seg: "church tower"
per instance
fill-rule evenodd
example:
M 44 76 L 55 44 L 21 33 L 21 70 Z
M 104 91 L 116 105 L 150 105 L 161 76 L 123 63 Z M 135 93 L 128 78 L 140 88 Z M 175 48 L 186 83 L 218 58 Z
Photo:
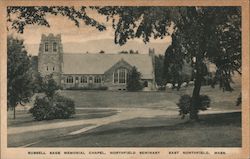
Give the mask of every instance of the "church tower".
M 61 40 L 61 36 L 60 34 L 56 35 L 50 34 L 47 36 L 43 34 L 42 35 L 41 40 L 39 48 L 38 61 L 38 70 L 42 77 L 44 77 L 48 75 L 53 74 L 53 78 L 60 86 L 62 67 L 62 62 L 63 50 Z

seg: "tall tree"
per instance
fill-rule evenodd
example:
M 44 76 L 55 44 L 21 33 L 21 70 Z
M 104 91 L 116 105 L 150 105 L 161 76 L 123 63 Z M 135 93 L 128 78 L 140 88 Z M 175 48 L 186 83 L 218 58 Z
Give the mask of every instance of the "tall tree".
M 172 36 L 172 43 L 167 49 L 165 53 L 164 66 L 164 76 L 167 82 L 172 83 L 173 85 L 173 90 L 175 87 L 176 82 L 178 84 L 177 89 L 178 91 L 180 88 L 180 86 L 183 81 L 182 80 L 182 75 L 181 75 L 184 62 L 185 57 L 178 42 L 176 40 L 174 34 Z
M 238 7 L 193 7 L 186 9 L 186 13 L 182 16 L 181 20 L 176 23 L 176 27 L 177 31 L 175 33 L 178 43 L 184 48 L 188 56 L 193 60 L 194 76 L 195 83 L 194 89 L 192 95 L 192 105 L 190 113 L 190 119 L 198 119 L 198 109 L 199 105 L 198 102 L 202 81 L 207 74 L 208 74 L 205 61 L 207 60 L 215 64 L 217 67 L 216 79 L 219 81 L 221 87 L 226 90 L 232 90 L 230 85 L 231 79 L 232 74 L 236 71 L 240 73 L 241 63 L 241 13 Z
M 166 84 L 166 82 L 164 72 L 164 59 L 165 59 L 163 55 L 156 55 L 155 58 L 155 76 L 156 84 L 159 86 L 164 88 Z
M 18 39 L 11 36 L 8 36 L 7 41 L 7 53 L 8 57 L 7 64 L 7 103 L 8 109 L 13 109 L 13 118 L 15 119 L 16 115 L 15 114 L 15 109 L 18 104 L 24 105 L 24 103 L 28 102 L 33 93 L 32 88 L 31 65 L 30 61 L 30 57 L 28 56 L 23 43 L 23 40 Z
M 138 91 L 142 89 L 141 78 L 141 74 L 142 73 L 138 72 L 136 67 L 133 67 L 129 73 L 128 73 L 127 88 L 128 91 Z
M 180 60 L 184 58 L 184 56 L 193 62 L 194 78 L 194 86 L 191 103 L 190 119 L 198 120 L 198 112 L 200 92 L 202 80 L 207 74 L 205 60 L 215 63 L 217 67 L 217 78 L 221 84 L 220 85 L 227 90 L 230 90 L 231 75 L 236 71 L 240 73 L 241 63 L 241 12 L 240 7 L 100 7 L 102 8 L 97 8 L 99 13 L 108 17 L 107 19 L 112 19 L 113 27 L 115 30 L 115 43 L 122 45 L 126 43 L 128 39 L 138 38 L 142 38 L 145 43 L 149 41 L 153 38 L 162 38 L 167 35 L 172 35 L 172 40 L 180 46 L 181 52 L 178 52 Z M 171 34 L 171 26 L 174 26 Z

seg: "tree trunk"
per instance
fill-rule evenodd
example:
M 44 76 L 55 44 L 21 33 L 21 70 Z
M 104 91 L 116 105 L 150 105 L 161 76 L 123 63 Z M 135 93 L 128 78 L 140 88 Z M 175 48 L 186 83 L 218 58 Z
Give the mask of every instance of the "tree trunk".
M 13 109 L 13 119 L 16 119 L 16 110 L 14 106 Z
M 200 102 L 199 104 L 199 100 L 201 85 L 202 79 L 201 75 L 197 74 L 194 82 L 194 87 L 193 91 L 191 104 L 190 111 L 190 119 L 193 120 L 197 121 L 199 120 L 198 113 L 199 110 L 198 109 Z

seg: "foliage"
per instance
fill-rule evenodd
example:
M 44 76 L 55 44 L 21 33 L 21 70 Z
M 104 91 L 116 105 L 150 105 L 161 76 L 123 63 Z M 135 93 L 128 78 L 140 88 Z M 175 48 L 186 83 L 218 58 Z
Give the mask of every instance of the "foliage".
M 129 54 L 139 54 L 138 50 L 135 51 L 131 49 L 129 50 Z
M 236 106 L 240 106 L 242 103 L 242 95 L 240 94 L 237 99 L 236 102 Z
M 118 53 L 120 54 L 130 54 L 128 53 L 130 52 L 126 51 L 123 50 Z
M 138 91 L 142 89 L 142 85 L 140 79 L 141 81 L 141 73 L 137 71 L 137 68 L 135 67 L 133 67 L 129 73 L 128 75 L 127 86 L 127 90 L 130 91 Z
M 241 11 L 240 7 L 175 7 L 125 7 L 98 7 L 96 8 L 100 14 L 107 16 L 107 20 L 112 19 L 113 27 L 115 30 L 115 43 L 122 45 L 126 43 L 128 39 L 142 38 L 145 43 L 149 41 L 153 38 L 162 38 L 167 35 L 172 35 L 172 40 L 173 50 L 176 50 L 173 58 L 178 61 L 177 65 L 173 65 L 175 70 L 180 70 L 178 63 L 187 60 L 187 62 L 192 62 L 194 83 L 194 87 L 192 96 L 191 113 L 190 118 L 195 120 L 198 119 L 198 113 L 200 90 L 202 85 L 202 81 L 207 74 L 207 68 L 205 61 L 207 60 L 213 63 L 217 66 L 217 77 L 216 79 L 225 90 L 230 90 L 231 75 L 236 71 L 241 74 L 240 70 L 241 66 Z
M 165 88 L 166 82 L 164 74 L 164 57 L 163 55 L 159 55 L 157 56 L 156 54 L 155 59 L 155 80 L 157 85 L 161 87 L 159 88 Z
M 60 119 L 64 119 L 68 118 L 75 113 L 75 110 L 74 101 L 70 99 L 60 95 L 56 94 L 56 90 L 60 88 L 57 84 L 53 78 L 53 74 L 43 77 L 40 88 L 41 86 L 41 91 L 45 93 L 45 95 L 43 98 L 37 97 L 33 106 L 30 110 L 30 112 L 34 118 L 34 119 L 39 120 L 43 120 Z
M 181 52 L 176 50 L 178 47 L 176 49 L 175 42 L 176 44 L 175 40 L 173 40 L 172 45 L 170 45 L 167 49 L 165 53 L 164 66 L 164 76 L 167 82 L 173 84 L 174 87 L 176 82 L 177 84 L 178 82 L 178 87 L 177 89 L 178 91 L 182 82 L 182 77 L 181 73 L 183 66 L 184 61 Z
M 33 91 L 34 93 L 38 93 L 42 92 L 43 78 L 42 78 L 40 73 L 38 71 L 38 56 L 31 56 L 31 71 L 32 69 L 31 73 L 32 71 Z
M 26 51 L 22 40 L 15 38 L 12 36 L 8 36 L 7 39 L 7 70 L 7 104 L 8 108 L 10 108 L 14 109 L 14 119 L 15 117 L 15 107 L 19 104 L 23 105 L 28 102 L 30 98 L 33 94 L 32 87 L 31 72 L 30 68 L 31 66 L 30 62 L 30 58 L 27 54 L 27 51 Z
M 192 102 L 192 97 L 191 97 L 188 95 L 182 95 L 180 99 L 179 98 L 179 103 L 177 104 L 179 108 L 180 115 L 182 116 L 182 120 L 185 116 L 185 115 L 189 114 L 191 110 L 191 107 L 190 109 Z M 201 111 L 207 110 L 208 107 L 210 107 L 210 102 L 211 102 L 210 98 L 206 95 L 200 95 L 198 100 L 199 104 L 198 103 L 199 107 L 196 109 L 199 110 L 203 110 Z
M 60 88 L 57 84 L 53 78 L 53 77 L 52 73 L 51 75 L 46 76 L 44 80 L 43 81 L 42 89 L 44 93 L 45 93 L 48 98 L 53 98 L 53 97 L 55 94 L 56 90 L 58 90 Z
M 50 25 L 46 18 L 48 14 L 57 16 L 58 15 L 64 16 L 75 23 L 75 25 L 79 27 L 80 25 L 80 21 L 84 21 L 84 24 L 89 25 L 95 27 L 100 31 L 102 31 L 106 29 L 106 27 L 102 24 L 90 17 L 86 14 L 86 7 L 84 6 L 78 8 L 71 6 L 38 6 L 26 7 L 14 6 L 11 6 L 7 7 L 7 21 L 9 24 L 9 28 L 7 29 L 13 29 L 22 34 L 26 25 L 39 25 L 43 26 L 50 27 Z
M 102 50 L 98 53 L 103 54 L 106 52 Z
M 33 92 L 36 93 L 41 93 L 43 90 L 43 83 L 44 85 L 43 79 L 39 72 L 35 71 L 33 71 L 32 79 L 33 83 Z
M 42 98 L 38 97 L 35 100 L 34 106 L 29 110 L 32 115 L 34 118 L 34 119 L 39 121 L 42 120 L 62 119 L 64 119 L 68 118 L 74 114 L 75 114 L 75 108 L 74 101 L 70 99 L 59 95 L 55 95 L 53 99 L 50 99 L 46 96 Z
M 138 50 L 135 51 L 131 49 L 128 51 L 123 50 L 118 53 L 120 54 L 139 54 Z

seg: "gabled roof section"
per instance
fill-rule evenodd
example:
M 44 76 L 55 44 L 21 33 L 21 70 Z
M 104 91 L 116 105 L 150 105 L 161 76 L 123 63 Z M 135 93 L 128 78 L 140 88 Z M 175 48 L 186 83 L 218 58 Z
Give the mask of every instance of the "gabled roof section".
M 116 69 L 122 67 L 124 67 L 130 69 L 134 66 L 132 66 L 122 58 L 121 60 L 116 63 L 110 68 L 106 71 L 105 71 L 104 75 L 105 74 L 108 72 L 112 71 L 112 72 Z
M 153 66 L 151 56 L 150 56 L 146 54 L 97 54 L 84 54 L 64 53 L 63 56 L 63 65 L 62 70 L 63 74 L 103 74 L 107 71 L 113 66 L 120 61 L 123 60 L 129 64 L 129 65 L 137 67 L 138 71 L 142 73 L 142 78 L 147 79 L 152 79 L 153 77 Z

